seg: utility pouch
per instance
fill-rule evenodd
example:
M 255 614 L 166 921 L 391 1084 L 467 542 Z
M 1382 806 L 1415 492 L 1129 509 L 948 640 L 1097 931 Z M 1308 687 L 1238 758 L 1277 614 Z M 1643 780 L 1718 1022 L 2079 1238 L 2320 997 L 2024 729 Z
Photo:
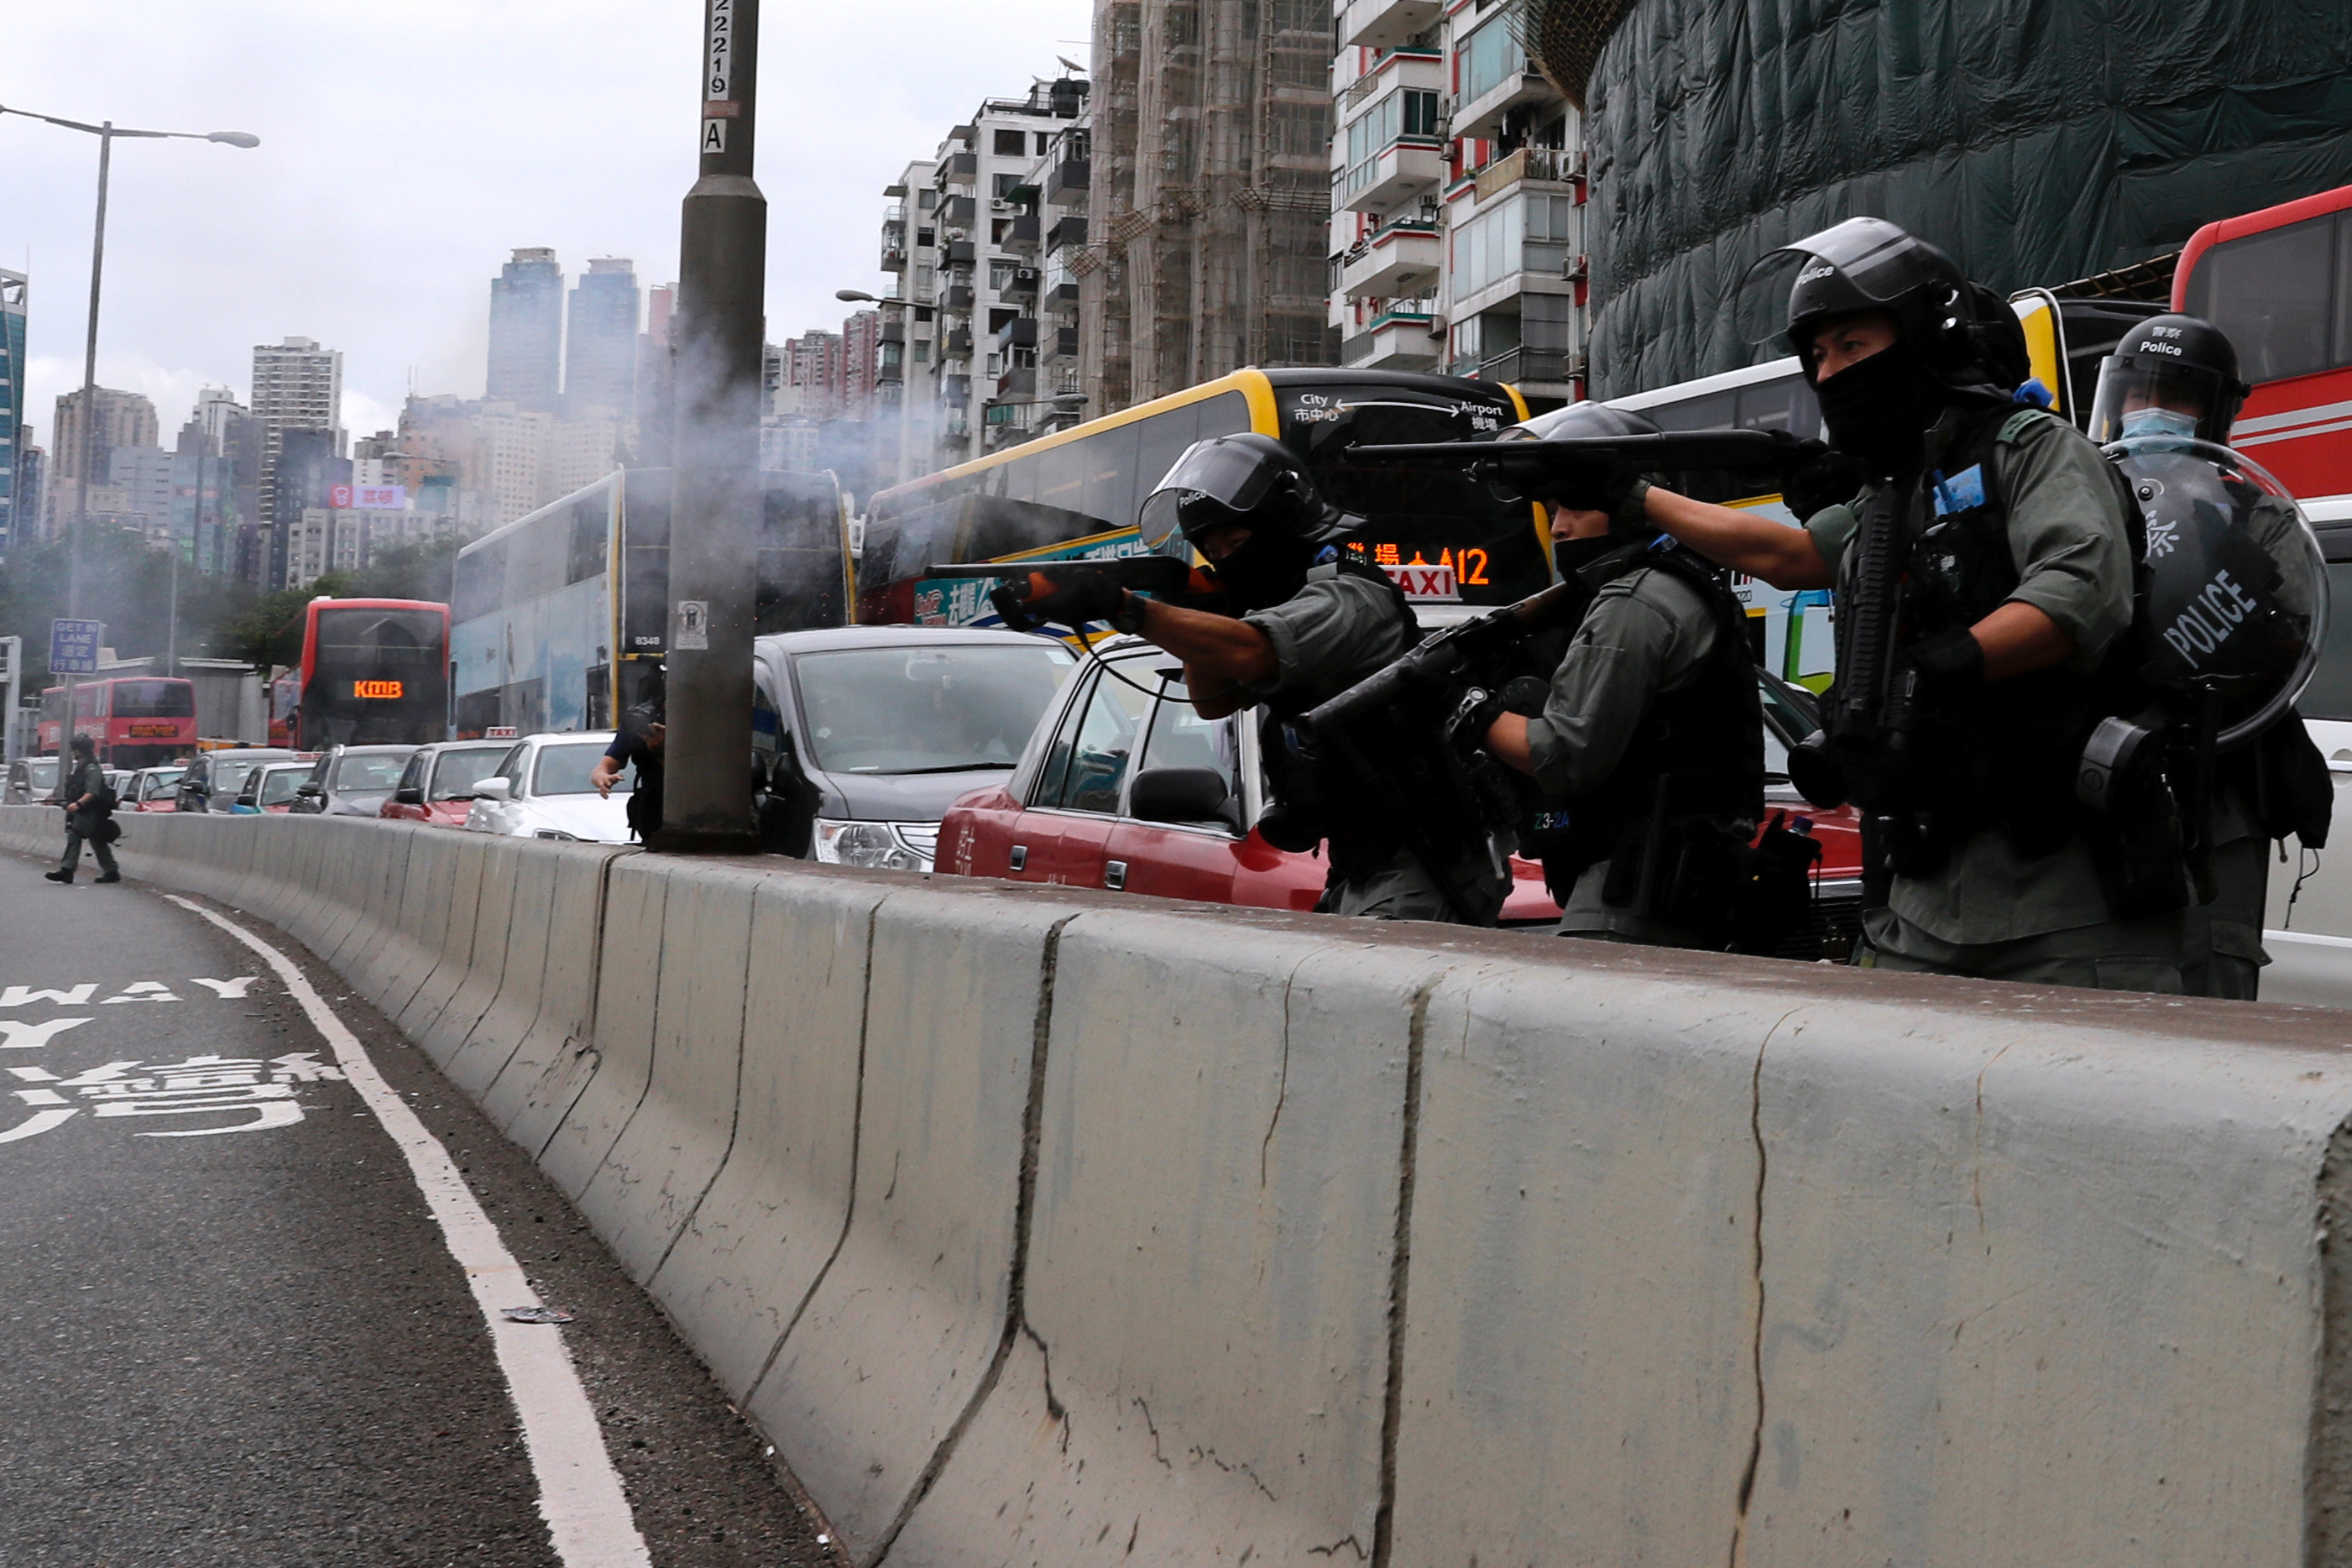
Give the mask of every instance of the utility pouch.
M 2110 917 L 2119 920 L 2138 919 L 2182 910 L 2189 903 L 2186 847 L 2181 825 L 2169 792 L 2159 787 L 2132 790 L 2103 813 L 2081 813 Z
M 1776 813 L 1752 847 L 1742 847 L 1742 873 L 1735 889 L 1730 909 L 1732 950 L 1742 953 L 1770 956 L 1789 952 L 1792 935 L 1801 943 L 1808 935 L 1817 948 L 1820 935 L 1814 917 L 1812 873 L 1823 857 L 1823 846 L 1809 833 L 1789 828 L 1787 812 Z M 1817 951 L 1801 956 L 1820 956 Z

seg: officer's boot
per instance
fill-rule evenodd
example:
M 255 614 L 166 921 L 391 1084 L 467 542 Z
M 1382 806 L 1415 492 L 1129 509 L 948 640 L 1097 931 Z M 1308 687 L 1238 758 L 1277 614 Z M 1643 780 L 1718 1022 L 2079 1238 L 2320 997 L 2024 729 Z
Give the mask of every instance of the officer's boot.
M 45 879 L 57 883 L 69 885 L 73 882 L 75 874 L 72 870 L 60 868 L 45 874 Z

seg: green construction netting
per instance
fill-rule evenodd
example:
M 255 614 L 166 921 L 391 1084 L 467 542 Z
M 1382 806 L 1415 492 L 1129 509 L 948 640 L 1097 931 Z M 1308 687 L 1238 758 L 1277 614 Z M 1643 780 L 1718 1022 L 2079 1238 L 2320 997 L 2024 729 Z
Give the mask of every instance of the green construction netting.
M 1595 393 L 1606 396 L 1735 367 L 1760 356 L 1730 331 L 1729 295 L 1749 264 L 1769 247 L 1859 213 L 1886 216 L 1947 248 L 1969 272 L 2000 289 L 2066 281 L 2175 249 L 2201 224 L 2352 182 L 2352 2 L 2330 0 L 1634 0 L 1591 56 L 1591 37 L 1624 0 L 1528 0 L 1522 28 L 1553 78 L 1585 102 L 1591 158 L 1591 364 Z M 1547 37 L 1577 44 L 1546 53 Z

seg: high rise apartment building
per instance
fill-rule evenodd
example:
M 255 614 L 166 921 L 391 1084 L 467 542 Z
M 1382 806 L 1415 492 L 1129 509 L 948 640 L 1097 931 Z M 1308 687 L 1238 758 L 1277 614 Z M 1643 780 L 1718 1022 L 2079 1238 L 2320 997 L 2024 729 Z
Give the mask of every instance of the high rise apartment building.
M 1330 320 L 1340 334 L 1339 361 L 1351 367 L 1430 370 L 1512 383 L 1532 396 L 1570 399 L 1581 395 L 1584 366 L 1584 182 L 1580 116 L 1527 57 L 1516 5 L 1473 0 L 1349 0 L 1339 8 L 1330 79 L 1337 122 L 1329 156 L 1333 208 L 1329 228 Z
M 563 388 L 563 408 L 568 417 L 630 420 L 635 414 L 641 295 L 630 261 L 624 258 L 593 258 L 571 293 Z
M 933 159 L 914 164 L 885 193 L 898 198 L 883 222 L 883 268 L 899 274 L 876 331 L 877 385 L 901 386 L 895 454 L 885 447 L 877 465 L 899 479 L 952 465 L 1030 437 L 1053 418 L 1051 397 L 1062 388 L 1050 372 L 1041 380 L 1041 353 L 1061 346 L 1053 331 L 1041 332 L 1040 295 L 1046 236 L 1064 215 L 1047 201 L 1040 166 L 1083 151 L 1068 135 L 1081 125 L 1090 85 L 1081 77 L 1038 81 L 1024 99 L 987 99 L 970 121 L 950 130 Z
M 1194 384 L 1242 366 L 1323 365 L 1333 362 L 1323 240 L 1330 209 L 1332 0 L 1096 0 L 1090 256 L 1080 280 L 1081 350 L 1090 413 L 1107 412 Z
M 152 447 L 158 444 L 158 421 L 153 405 L 142 395 L 101 387 L 94 390 L 94 418 L 85 420 L 81 388 L 57 398 L 53 434 L 53 458 L 49 474 L 47 531 L 52 535 L 73 522 L 86 461 L 92 486 L 107 484 L 113 450 L 125 447 Z M 89 509 L 94 518 L 101 512 L 99 497 L 92 497 Z
M 282 585 L 290 546 L 287 536 L 307 501 L 278 495 L 280 468 L 289 431 L 322 434 L 329 456 L 339 454 L 344 438 L 340 425 L 342 363 L 341 352 L 322 349 L 314 339 L 289 336 L 276 345 L 256 345 L 253 354 L 251 411 L 266 435 L 258 494 L 259 521 L 275 532 L 268 550 L 268 577 L 258 585 L 269 590 Z M 307 464 L 321 443 L 307 438 L 303 445 Z
M 491 288 L 486 400 L 509 402 L 522 409 L 551 413 L 557 408 L 561 381 L 564 294 L 563 273 L 551 248 L 517 247 Z
M 26 274 L 0 269 L 0 555 L 5 555 L 16 542 L 23 489 L 19 475 L 20 453 L 29 438 L 25 422 L 25 385 L 28 281 Z

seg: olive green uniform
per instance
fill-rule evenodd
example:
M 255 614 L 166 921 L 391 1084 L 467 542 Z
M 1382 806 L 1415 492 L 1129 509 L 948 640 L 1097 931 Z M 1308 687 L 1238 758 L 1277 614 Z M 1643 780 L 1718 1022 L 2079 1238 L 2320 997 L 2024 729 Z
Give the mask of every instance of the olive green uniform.
M 2111 919 L 2089 844 L 2078 834 L 2049 856 L 2022 857 L 1998 828 L 1974 832 L 1935 874 L 1895 879 L 1888 906 L 1865 914 L 1864 963 L 2036 983 L 2176 993 L 2180 989 L 2179 916 L 2125 921 Z M 2133 619 L 2133 570 L 2126 513 L 2105 459 L 2085 437 L 2057 418 L 2011 420 L 1988 459 L 1993 483 L 2007 503 L 2006 533 L 2020 580 L 2008 600 L 2039 608 L 2069 635 L 2074 645 L 2067 668 L 2084 673 L 2094 670 Z M 1814 515 L 1805 526 L 1845 596 L 1851 594 L 1855 510 L 1836 505 Z M 1949 410 L 1929 437 L 1929 467 L 1951 445 L 1963 416 Z M 1914 539 L 1929 521 L 1927 487 L 1921 482 L 1907 500 L 1906 524 Z
M 1610 581 L 1597 593 L 1551 681 L 1542 714 L 1528 721 L 1528 742 L 1537 782 L 1550 801 L 1572 803 L 1610 778 L 1655 696 L 1685 689 L 1699 677 L 1716 646 L 1716 616 L 1693 585 L 1664 570 L 1643 567 Z M 1705 947 L 1717 945 L 1678 925 L 1649 919 L 1603 902 L 1601 890 L 1611 867 L 1604 859 L 1585 868 L 1565 902 L 1558 933 L 1662 946 Z
M 1279 605 L 1245 614 L 1242 619 L 1265 634 L 1273 647 L 1277 672 L 1270 681 L 1244 684 L 1240 689 L 1259 701 L 1279 696 L 1313 704 L 1338 695 L 1401 658 L 1410 647 L 1391 596 L 1381 585 L 1325 564 L 1311 570 L 1302 589 Z M 1402 847 L 1388 864 L 1368 877 L 1335 884 L 1330 894 L 1331 912 L 1385 919 L 1459 921 L 1437 883 L 1410 849 Z M 1510 886 L 1501 851 L 1491 850 L 1450 867 L 1450 880 L 1478 923 L 1493 924 Z

